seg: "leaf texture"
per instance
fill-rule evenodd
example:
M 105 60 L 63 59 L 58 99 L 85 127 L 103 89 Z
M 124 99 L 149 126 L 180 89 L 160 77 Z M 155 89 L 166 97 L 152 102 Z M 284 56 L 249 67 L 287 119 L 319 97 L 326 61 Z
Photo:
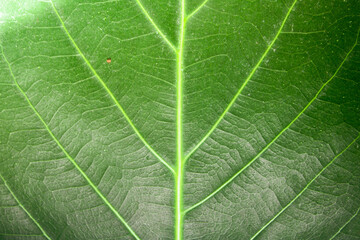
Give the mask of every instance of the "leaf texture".
M 355 0 L 263 0 L 259 1 L 181 0 L 160 1 L 140 0 L 76 0 L 16 1 L 0 0 L 0 239 L 328 239 L 360 239 L 360 67 L 360 27 L 359 2 Z

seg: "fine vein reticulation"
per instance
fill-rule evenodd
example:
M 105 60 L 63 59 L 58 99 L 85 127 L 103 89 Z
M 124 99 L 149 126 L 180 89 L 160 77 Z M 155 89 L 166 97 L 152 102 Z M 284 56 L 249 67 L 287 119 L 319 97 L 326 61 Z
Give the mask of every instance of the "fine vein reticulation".
M 176 54 L 177 50 L 175 46 L 170 42 L 166 36 L 157 25 L 149 14 L 147 10 L 144 7 L 140 0 L 136 0 L 137 3 L 142 11 L 146 17 L 150 22 L 155 29 L 160 35 L 163 39 Z
M 38 111 L 32 103 L 29 98 L 25 92 L 21 87 L 16 79 L 11 67 L 11 65 L 7 59 L 3 50 L 2 46 L 0 46 L 2 55 L 8 67 L 11 76 L 16 87 L 23 96 L 29 106 L 33 111 L 49 134 L 53 140 L 58 146 L 74 166 L 80 173 L 82 176 L 95 192 L 110 209 L 115 215 L 125 226 L 134 237 L 138 240 L 141 240 L 137 235 L 132 229 L 121 215 L 117 211 L 107 199 L 100 191 L 97 187 L 69 154 L 64 147 L 56 137 Z
M 340 228 L 329 240 L 331 240 L 335 239 L 335 238 L 348 224 L 359 214 L 360 210 L 360 208 L 358 208 L 354 215 L 350 217 L 350 219 L 342 226 Z
M 331 165 L 333 164 L 336 159 L 340 156 L 348 149 L 360 138 L 360 134 L 348 145 L 338 154 L 324 167 L 319 172 L 319 173 L 315 175 L 315 176 L 290 202 L 284 207 L 271 219 L 257 232 L 249 239 L 252 240 L 254 239 L 265 229 L 278 217 L 289 207 L 302 195 L 317 178 Z M 338 230 L 341 231 L 341 230 L 342 229 Z M 350 220 L 351 221 L 352 217 Z
M 185 214 L 204 203 L 230 183 L 246 169 L 268 149 L 308 108 L 318 97 L 327 84 L 335 77 L 357 44 L 359 35 L 357 36 L 356 41 L 330 79 L 326 81 L 315 95 L 310 101 L 292 121 L 283 129 L 252 159 L 240 170 L 227 181 L 214 191 L 202 200 L 187 209 L 184 209 L 183 198 L 183 187 L 185 166 L 186 162 L 192 155 L 209 137 L 215 130 L 233 105 L 248 83 L 257 71 L 279 37 L 294 7 L 298 0 L 295 0 L 289 8 L 275 36 L 264 52 L 226 108 L 211 128 L 189 153 L 184 154 L 183 143 L 183 91 L 184 75 L 183 77 L 184 61 L 183 57 L 185 47 L 186 25 L 190 18 L 196 15 L 201 9 L 205 7 L 209 0 L 204 0 L 195 10 L 188 14 L 186 12 L 186 4 L 185 0 L 180 0 L 181 7 L 178 40 L 179 46 L 175 46 L 167 37 L 155 22 L 140 0 L 134 0 L 142 12 L 153 28 L 161 37 L 168 46 L 176 55 L 176 166 L 172 166 L 159 155 L 148 143 L 135 126 L 119 102 L 96 71 L 82 52 L 66 27 L 52 0 L 50 0 L 53 9 L 67 37 L 85 63 L 123 115 L 135 133 L 143 143 L 155 157 L 173 173 L 175 189 L 174 206 L 175 211 L 174 226 L 175 239 L 179 240 L 183 239 L 183 227 Z M 135 239 L 140 239 L 139 237 L 89 178 L 86 174 L 68 153 L 46 123 L 28 97 L 25 92 L 18 83 L 11 69 L 11 65 L 6 58 L 1 46 L 2 55 L 7 64 L 15 85 L 43 125 L 51 137 L 66 156 L 96 193 L 124 225 Z M 259 230 L 250 239 L 254 239 L 288 208 L 299 198 L 320 175 L 341 155 L 355 143 L 360 138 L 359 134 L 347 147 L 333 158 L 295 197 L 272 218 Z M 51 239 L 44 230 L 19 201 L 7 184 L 4 178 L 0 175 L 6 186 L 20 206 L 40 229 L 45 237 Z M 331 239 L 332 239 L 342 231 L 350 221 L 356 217 L 360 210 L 360 207 L 355 214 L 345 223 Z
M 111 91 L 107 86 L 100 76 L 97 73 L 88 60 L 77 45 L 75 41 L 70 34 L 65 25 L 65 24 L 57 10 L 52 0 L 50 2 L 54 11 L 60 22 L 62 27 L 70 41 L 73 45 L 88 67 L 94 75 L 116 105 L 139 138 L 154 156 L 162 163 L 174 174 L 175 174 L 175 172 L 174 168 L 167 163 L 148 143 L 135 126 L 129 117 L 126 113 L 124 109 L 120 104 Z
M 39 223 L 31 214 L 19 200 L 12 190 L 11 189 L 9 185 L 8 185 L 6 181 L 0 173 L 0 178 L 4 183 L 6 187 L 9 191 L 18 204 L 24 211 L 34 223 L 35 223 L 42 233 L 44 237 L 50 240 L 52 240 L 51 239 Z
M 242 168 L 235 174 L 223 184 L 210 194 L 202 200 L 185 210 L 187 211 L 184 212 L 188 212 L 199 206 L 208 200 L 220 191 L 231 182 L 246 169 L 257 159 L 283 134 L 286 130 L 290 128 L 293 124 L 309 107 L 318 97 L 319 95 L 326 86 L 333 80 L 344 64 L 358 43 L 359 31 L 356 40 L 354 44 L 332 76 L 326 81 L 315 95 L 310 101 L 291 122 L 276 135 L 275 138 L 270 141 L 261 151 Z
M 278 38 L 287 20 L 297 1 L 298 0 L 295 0 L 289 9 L 283 21 L 282 22 L 280 27 L 274 38 L 261 57 L 248 76 L 231 101 L 215 123 L 208 132 L 191 151 L 186 155 L 185 160 L 186 161 L 206 140 L 214 131 L 230 109 L 233 105 L 247 84 L 253 76 L 271 49 Z M 197 9 L 191 16 L 199 10 Z M 203 5 L 198 8 L 203 7 Z M 205 1 L 204 6 L 205 4 L 207 1 Z

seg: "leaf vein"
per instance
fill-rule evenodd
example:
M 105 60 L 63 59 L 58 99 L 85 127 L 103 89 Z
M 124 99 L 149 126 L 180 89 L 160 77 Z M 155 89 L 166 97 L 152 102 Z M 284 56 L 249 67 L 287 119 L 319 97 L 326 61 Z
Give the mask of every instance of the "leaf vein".
M 351 216 L 349 220 L 343 225 L 340 228 L 329 240 L 333 240 L 348 224 L 358 215 L 360 211 L 360 207 L 359 207 L 353 216 Z
M 205 0 L 202 4 L 191 13 L 187 16 L 185 21 L 187 21 L 194 15 L 204 7 L 209 0 Z
M 186 15 L 185 8 L 185 0 L 181 0 L 181 22 L 179 32 L 179 51 L 177 52 L 176 65 L 176 131 L 176 162 L 177 168 L 175 178 L 175 239 L 178 240 L 183 240 L 183 223 L 184 219 L 183 202 L 183 189 L 184 173 L 185 167 L 183 155 L 183 93 L 183 57 L 186 28 L 186 23 L 185 19 Z
M 224 111 L 212 127 L 207 133 L 191 151 L 186 155 L 185 160 L 186 162 L 192 154 L 199 148 L 214 131 L 225 116 L 237 99 L 249 81 L 253 76 L 257 70 L 260 66 L 264 59 L 267 55 L 278 38 L 287 20 L 297 1 L 298 0 L 295 0 L 290 8 L 289 8 L 287 13 L 277 33 L 271 43 L 267 48 L 264 53 L 250 73 L 231 101 L 225 109 Z
M 24 211 L 29 217 L 37 226 L 45 237 L 50 240 L 52 240 L 51 239 L 47 233 L 45 231 L 40 224 L 30 213 L 20 201 L 16 196 L 1 174 L 0 173 L 0 177 L 6 187 L 11 194 L 14 198 L 18 204 Z M 0 235 L 4 235 L 5 234 L 0 234 Z M 7 235 L 9 235 L 8 233 Z
M 349 148 L 360 138 L 360 133 L 349 145 L 338 154 L 324 167 L 322 169 L 303 189 L 284 207 L 271 219 L 257 232 L 249 239 L 252 240 L 253 240 L 278 217 L 289 207 L 302 195 L 317 178 L 331 165 L 333 164 L 336 159 L 340 156 Z
M 151 24 L 160 35 L 163 39 L 170 47 L 176 54 L 177 50 L 176 47 L 172 44 L 166 36 L 160 29 L 151 17 L 140 1 L 141 0 L 136 0 L 137 5 L 138 5 L 148 20 L 149 20 Z
M 353 50 L 356 46 L 358 42 L 359 32 L 358 33 L 355 43 L 345 57 L 335 72 L 330 78 L 330 79 L 326 81 L 315 95 L 310 101 L 299 113 L 292 121 L 275 136 L 275 138 L 270 141 L 261 151 L 242 168 L 229 179 L 214 191 L 202 200 L 187 209 L 185 212 L 186 213 L 197 207 L 209 199 L 221 190 L 231 182 L 240 174 L 246 169 L 257 159 L 283 134 L 286 130 L 290 128 L 293 123 L 300 117 L 317 98 L 322 91 L 332 80 L 340 70 L 343 65 L 346 61 Z
M 128 224 L 125 220 L 116 210 L 103 194 L 100 191 L 90 179 L 87 175 L 80 167 L 76 162 L 69 154 L 62 145 L 56 137 L 52 132 L 47 124 L 40 114 L 34 106 L 24 91 L 18 83 L 12 70 L 11 66 L 6 57 L 3 50 L 2 46 L 0 46 L 3 58 L 7 64 L 8 67 L 11 75 L 13 79 L 14 83 L 25 99 L 30 107 L 41 122 L 44 126 L 47 131 L 54 141 L 74 166 L 80 173 L 87 182 L 93 189 L 95 192 L 103 201 L 110 209 L 116 216 L 125 226 L 134 237 L 138 240 L 140 240 L 140 239 Z
M 76 43 L 70 34 L 65 25 L 52 0 L 49 1 L 52 5 L 53 9 L 61 24 L 64 31 L 71 42 L 80 55 L 87 65 L 91 71 L 96 77 L 102 86 L 116 105 L 123 115 L 133 130 L 139 138 L 143 143 L 156 158 L 163 164 L 174 174 L 175 174 L 175 172 L 174 168 L 167 163 L 148 143 L 135 126 L 123 108 L 110 90 L 102 79 L 97 73 L 85 56 L 77 45 Z

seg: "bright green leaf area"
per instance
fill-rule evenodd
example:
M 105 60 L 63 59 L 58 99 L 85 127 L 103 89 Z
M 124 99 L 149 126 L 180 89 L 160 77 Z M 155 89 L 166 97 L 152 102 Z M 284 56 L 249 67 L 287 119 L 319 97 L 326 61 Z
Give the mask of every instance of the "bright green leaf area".
M 0 0 L 0 239 L 109 239 L 212 239 L 216 240 L 283 239 L 360 239 L 360 2 L 356 0 L 50 0 Z

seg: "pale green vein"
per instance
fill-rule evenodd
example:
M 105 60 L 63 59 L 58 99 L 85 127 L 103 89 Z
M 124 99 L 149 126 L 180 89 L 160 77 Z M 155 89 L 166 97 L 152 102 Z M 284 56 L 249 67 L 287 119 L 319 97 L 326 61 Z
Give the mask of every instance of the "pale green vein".
M 359 214 L 360 210 L 360 209 L 359 207 L 353 216 L 351 216 L 351 217 L 336 233 L 328 240 L 333 240 L 348 224 Z
M 349 145 L 338 154 L 324 167 L 322 169 L 303 189 L 284 207 L 271 219 L 257 232 L 249 239 L 252 240 L 253 240 L 278 217 L 289 207 L 302 195 L 317 178 L 331 165 L 332 165 L 335 160 L 341 155 L 349 148 L 360 138 L 360 133 Z
M 62 27 L 66 34 L 69 39 L 79 54 L 83 59 L 91 71 L 96 77 L 105 90 L 121 112 L 133 130 L 137 135 L 139 138 L 143 143 L 156 158 L 162 163 L 174 174 L 175 174 L 175 172 L 174 168 L 167 163 L 147 142 L 143 136 L 142 136 L 129 117 L 126 113 L 124 109 L 117 100 L 113 94 L 102 79 L 97 73 L 85 56 L 77 45 L 67 29 L 52 0 L 50 0 L 50 4 L 51 3 L 55 13 L 61 23 Z
M 246 79 L 224 111 L 212 127 L 208 132 L 191 151 L 186 155 L 185 160 L 186 161 L 206 140 L 214 131 L 222 120 L 233 105 L 249 81 L 253 76 L 257 70 L 260 66 L 264 59 L 272 48 L 272 47 L 278 38 L 287 20 L 297 1 L 298 0 L 295 0 L 289 9 L 279 29 L 274 38 L 264 53 L 250 73 Z
M 183 232 L 183 222 L 184 218 L 183 203 L 183 182 L 185 165 L 183 160 L 183 128 L 182 124 L 183 98 L 183 57 L 185 34 L 185 29 L 186 25 L 185 20 L 185 0 L 181 0 L 181 21 L 179 37 L 179 49 L 177 53 L 177 68 L 176 83 L 177 81 L 176 90 L 176 101 L 177 103 L 176 110 L 176 159 L 177 167 L 175 183 L 175 189 L 176 187 L 175 196 L 175 240 L 182 240 Z
M 12 70 L 11 66 L 6 57 L 3 50 L 2 46 L 0 46 L 2 54 L 3 57 L 8 66 L 10 73 L 17 88 L 21 93 L 27 102 L 30 107 L 41 122 L 44 126 L 47 131 L 54 141 L 62 151 L 65 155 L 85 179 L 88 184 L 92 187 L 95 192 L 103 201 L 110 209 L 115 215 L 125 226 L 134 237 L 138 240 L 140 240 L 140 239 L 124 219 L 116 210 L 112 205 L 85 173 L 76 162 L 68 153 L 53 133 L 45 121 L 32 103 L 28 97 L 25 92 L 18 83 Z
M 136 0 L 137 3 L 140 8 L 146 17 L 150 22 L 155 29 L 163 39 L 170 47 L 176 54 L 177 50 L 175 46 L 170 42 L 166 36 L 160 29 L 151 17 L 140 1 L 141 0 Z
M 205 0 L 199 7 L 194 10 L 191 14 L 187 15 L 186 19 L 184 20 L 187 21 L 194 15 L 204 7 L 209 0 Z
M 51 239 L 39 223 L 30 213 L 19 200 L 11 189 L 9 185 L 8 185 L 6 181 L 0 173 L 0 177 L 1 179 L 4 183 L 6 187 L 11 194 L 14 198 L 18 204 L 24 211 L 29 217 L 37 226 L 45 237 L 50 240 L 52 240 Z
M 322 91 L 332 80 L 340 70 L 343 65 L 357 44 L 359 35 L 359 31 L 355 42 L 355 43 L 345 57 L 335 72 L 330 78 L 330 79 L 326 81 L 315 95 L 310 101 L 294 119 L 284 128 L 278 133 L 274 139 L 270 142 L 252 159 L 242 168 L 235 174 L 223 184 L 210 194 L 202 200 L 187 209 L 185 212 L 186 213 L 197 207 L 208 200 L 209 199 L 221 190 L 230 183 L 240 174 L 246 169 L 258 158 L 280 137 L 286 130 L 290 128 L 293 123 L 301 116 L 318 97 L 319 95 Z

